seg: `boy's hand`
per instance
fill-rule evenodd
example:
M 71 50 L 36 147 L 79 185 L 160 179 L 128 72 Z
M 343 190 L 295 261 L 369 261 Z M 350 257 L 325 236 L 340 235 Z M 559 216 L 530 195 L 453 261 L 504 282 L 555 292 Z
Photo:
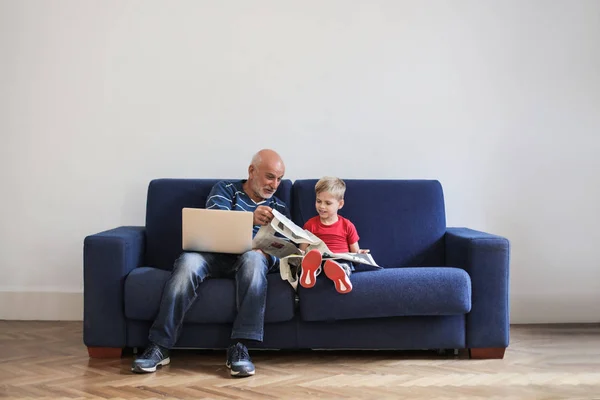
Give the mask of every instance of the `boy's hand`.
M 370 253 L 370 250 L 368 249 L 359 249 L 358 252 L 360 254 L 365 254 Z
M 253 213 L 254 215 L 253 220 L 253 224 L 256 225 L 268 225 L 274 217 L 272 213 L 272 209 L 270 207 L 266 206 L 258 206 Z

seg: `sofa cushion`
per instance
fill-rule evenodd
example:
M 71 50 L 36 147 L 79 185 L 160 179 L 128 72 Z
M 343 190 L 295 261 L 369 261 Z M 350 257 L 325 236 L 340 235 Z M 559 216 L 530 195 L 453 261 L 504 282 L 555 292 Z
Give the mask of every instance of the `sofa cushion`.
M 471 308 L 471 283 L 469 275 L 463 269 L 443 267 L 425 267 L 421 268 L 389 268 L 381 270 L 355 273 L 351 276 L 353 290 L 347 294 L 339 294 L 330 280 L 321 273 L 314 287 L 309 289 L 298 287 L 301 320 L 310 321 L 320 321 L 407 316 L 455 315 L 468 313 Z
M 158 313 L 162 293 L 165 285 L 171 274 L 170 272 L 150 267 L 141 267 L 133 270 L 127 277 L 125 283 L 125 316 L 130 319 L 149 321 L 153 321 Z M 199 286 L 197 298 L 183 321 L 197 323 L 232 323 L 236 315 L 235 281 L 231 279 L 208 279 Z M 272 273 L 267 275 L 268 282 L 267 303 L 265 315 L 265 322 L 279 322 L 291 320 L 294 315 L 295 293 L 287 281 L 282 281 L 279 274 Z
M 145 264 L 167 270 L 172 270 L 174 262 L 182 251 L 182 207 L 204 208 L 209 193 L 212 188 L 221 179 L 158 179 L 150 182 L 148 190 L 146 213 L 146 241 Z M 290 180 L 283 180 L 274 195 L 291 207 L 291 190 L 292 184 Z
M 347 187 L 344 207 L 339 211 L 341 215 L 351 220 L 355 225 L 359 234 L 361 247 L 370 249 L 375 260 L 384 267 L 412 266 L 416 267 L 445 265 L 444 237 L 446 228 L 443 192 L 440 183 L 434 180 L 359 180 L 349 179 L 345 181 Z M 292 191 L 293 203 L 292 216 L 295 223 L 301 226 L 309 219 L 316 215 L 314 186 L 318 180 L 295 180 Z

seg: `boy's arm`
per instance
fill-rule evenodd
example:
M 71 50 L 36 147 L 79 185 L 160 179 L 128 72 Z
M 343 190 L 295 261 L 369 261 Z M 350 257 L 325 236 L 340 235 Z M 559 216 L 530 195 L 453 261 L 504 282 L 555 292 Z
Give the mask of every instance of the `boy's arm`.
M 358 253 L 365 254 L 371 252 L 367 249 L 360 249 L 358 242 L 355 242 L 349 246 L 349 249 L 350 253 Z
M 305 252 L 309 245 L 310 244 L 305 243 L 301 243 L 299 246 L 299 249 L 303 251 L 304 252 Z
M 349 252 L 352 253 L 365 253 L 369 251 L 361 251 L 360 248 L 358 241 L 359 240 L 359 236 L 355 226 L 352 222 L 348 221 L 347 242 L 348 240 L 349 246 Z

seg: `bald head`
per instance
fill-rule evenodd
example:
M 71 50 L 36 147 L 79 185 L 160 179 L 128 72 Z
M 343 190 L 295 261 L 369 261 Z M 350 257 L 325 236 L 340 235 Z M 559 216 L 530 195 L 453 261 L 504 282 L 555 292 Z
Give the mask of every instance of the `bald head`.
M 285 169 L 285 167 L 281 158 L 278 153 L 273 150 L 269 149 L 262 149 L 255 154 L 252 158 L 251 165 L 258 168 L 263 164 L 276 166 L 274 165 L 279 164 Z
M 245 186 L 246 191 L 252 199 L 258 202 L 271 197 L 277 189 L 285 172 L 285 166 L 282 159 L 276 151 L 269 149 L 263 149 L 256 153 L 252 158 L 251 164 L 248 169 L 248 180 Z

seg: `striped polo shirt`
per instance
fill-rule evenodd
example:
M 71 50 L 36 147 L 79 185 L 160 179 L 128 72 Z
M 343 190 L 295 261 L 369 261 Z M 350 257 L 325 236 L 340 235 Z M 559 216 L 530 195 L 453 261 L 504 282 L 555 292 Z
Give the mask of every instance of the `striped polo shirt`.
M 243 185 L 247 180 L 234 181 L 236 182 L 221 181 L 214 185 L 209 194 L 206 203 L 206 209 L 213 209 L 230 210 L 239 211 L 254 212 L 257 207 L 261 205 L 270 207 L 280 212 L 290 219 L 289 209 L 283 201 L 274 196 L 270 198 L 257 203 L 246 194 L 243 189 Z M 253 228 L 253 238 L 261 226 L 256 224 Z

